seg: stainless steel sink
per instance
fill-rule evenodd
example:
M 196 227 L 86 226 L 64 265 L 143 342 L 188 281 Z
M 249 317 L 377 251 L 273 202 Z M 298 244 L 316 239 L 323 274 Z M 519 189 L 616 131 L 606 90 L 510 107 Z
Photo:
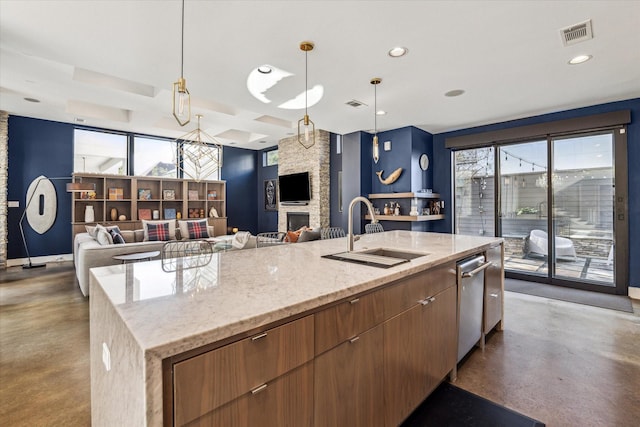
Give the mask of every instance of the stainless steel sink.
M 387 268 L 400 264 L 408 262 L 413 259 L 420 257 L 430 255 L 427 253 L 403 251 L 386 248 L 374 248 L 351 252 L 344 252 L 322 256 L 325 258 L 374 266 L 376 267 Z

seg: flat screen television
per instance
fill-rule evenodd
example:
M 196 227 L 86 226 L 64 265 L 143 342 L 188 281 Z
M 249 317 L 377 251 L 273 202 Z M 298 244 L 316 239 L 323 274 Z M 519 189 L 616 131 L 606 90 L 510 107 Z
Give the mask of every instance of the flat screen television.
M 308 203 L 311 198 L 311 193 L 309 176 L 309 172 L 298 173 L 282 175 L 278 176 L 278 183 L 280 202 L 283 203 L 292 203 L 299 204 Z

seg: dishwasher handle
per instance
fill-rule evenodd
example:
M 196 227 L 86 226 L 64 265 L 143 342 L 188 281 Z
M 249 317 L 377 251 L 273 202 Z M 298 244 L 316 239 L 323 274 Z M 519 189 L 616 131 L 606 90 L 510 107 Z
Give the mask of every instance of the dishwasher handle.
M 487 261 L 478 267 L 470 271 L 462 273 L 462 278 L 467 278 L 472 277 L 476 274 L 484 270 L 493 264 L 492 263 L 491 261 Z

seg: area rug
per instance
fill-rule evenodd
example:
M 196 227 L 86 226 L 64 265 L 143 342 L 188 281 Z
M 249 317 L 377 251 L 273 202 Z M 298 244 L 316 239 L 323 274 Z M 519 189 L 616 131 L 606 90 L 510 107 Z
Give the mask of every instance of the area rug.
M 505 290 L 515 292 L 565 301 L 570 302 L 626 312 L 633 313 L 633 308 L 631 300 L 628 296 L 606 294 L 545 284 L 507 278 L 505 281 Z
M 545 424 L 485 399 L 448 383 L 444 382 L 417 408 L 401 426 L 406 427 L 544 427 Z

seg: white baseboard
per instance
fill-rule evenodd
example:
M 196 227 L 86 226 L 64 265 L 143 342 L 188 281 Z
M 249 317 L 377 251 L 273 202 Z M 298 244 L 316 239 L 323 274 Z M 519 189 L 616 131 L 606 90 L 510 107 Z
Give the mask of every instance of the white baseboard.
M 631 287 L 631 285 L 628 289 L 628 293 L 630 298 L 640 300 L 640 287 Z
M 57 255 L 53 255 L 36 257 L 31 257 L 32 264 L 36 264 L 51 263 L 69 261 L 73 261 L 73 254 L 61 254 Z M 20 258 L 16 259 L 7 259 L 7 267 L 18 266 L 24 265 L 29 263 L 28 258 Z

